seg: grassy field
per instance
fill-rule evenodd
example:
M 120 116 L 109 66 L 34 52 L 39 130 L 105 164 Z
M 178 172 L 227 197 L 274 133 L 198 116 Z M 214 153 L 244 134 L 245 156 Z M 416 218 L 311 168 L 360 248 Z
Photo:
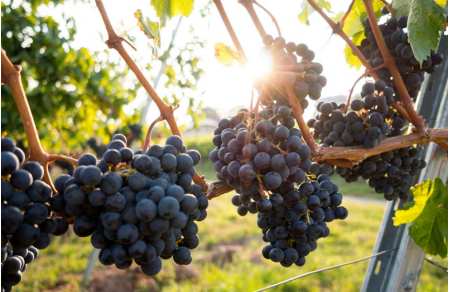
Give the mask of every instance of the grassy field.
M 318 249 L 308 256 L 306 265 L 302 267 L 283 268 L 262 258 L 260 251 L 263 245 L 258 229 L 255 224 L 255 215 L 239 217 L 229 202 L 230 193 L 211 201 L 208 218 L 199 224 L 200 229 L 201 245 L 193 253 L 193 263 L 188 266 L 178 266 L 169 261 L 164 262 L 163 271 L 154 278 L 146 277 L 135 268 L 124 271 L 118 270 L 113 267 L 96 266 L 88 291 L 247 291 L 251 291 L 302 273 L 326 266 L 340 263 L 371 254 L 372 249 L 384 209 L 383 204 L 344 201 L 350 212 L 348 220 L 333 222 L 330 227 L 331 235 L 319 242 Z M 38 260 L 31 264 L 24 275 L 24 279 L 16 291 L 81 291 L 80 283 L 91 249 L 88 238 L 81 239 L 70 235 L 55 240 L 48 250 L 44 251 Z M 368 263 L 364 262 L 300 279 L 275 289 L 275 291 L 359 291 Z M 425 262 L 418 291 L 447 291 L 447 274 Z

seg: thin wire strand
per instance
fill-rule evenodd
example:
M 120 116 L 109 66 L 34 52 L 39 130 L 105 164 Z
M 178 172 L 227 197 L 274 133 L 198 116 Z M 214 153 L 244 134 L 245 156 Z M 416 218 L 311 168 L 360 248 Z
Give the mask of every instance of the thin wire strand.
M 395 248 L 393 249 L 385 250 L 374 254 L 372 255 L 360 258 L 347 262 L 331 266 L 326 267 L 312 271 L 301 274 L 287 279 L 282 281 L 263 288 L 256 290 L 256 292 L 265 291 L 279 286 L 307 276 L 312 275 L 317 273 L 336 269 L 349 265 L 365 261 L 370 259 L 387 253 L 391 252 L 396 249 Z
M 446 267 L 430 259 L 425 257 L 425 261 L 436 267 L 437 267 L 445 271 L 446 272 L 448 272 L 448 267 Z

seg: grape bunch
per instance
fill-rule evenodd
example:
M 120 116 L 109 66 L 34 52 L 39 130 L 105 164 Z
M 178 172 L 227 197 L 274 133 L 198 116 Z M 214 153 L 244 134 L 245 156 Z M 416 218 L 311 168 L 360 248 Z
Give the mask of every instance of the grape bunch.
M 392 106 L 394 99 L 394 90 L 382 80 L 379 80 L 374 83 L 368 82 L 363 85 L 360 99 L 353 100 L 351 104 L 351 111 L 346 113 L 342 111 L 342 107 L 333 102 L 327 103 L 319 102 L 317 108 L 319 113 L 316 117 L 309 120 L 307 124 L 313 131 L 314 138 L 318 139 L 323 146 L 356 146 L 360 145 L 366 148 L 372 148 L 379 144 L 384 137 L 399 135 L 405 124 L 404 120 Z
M 22 149 L 18 147 L 11 138 L 1 138 L 1 145 L 1 227 L 2 251 L 2 289 L 9 291 L 11 287 L 19 283 L 26 264 L 31 262 L 37 255 L 37 249 L 45 249 L 50 243 L 50 235 L 60 235 L 66 232 L 69 227 L 63 218 L 58 218 L 53 213 L 50 205 L 52 194 L 52 188 L 43 181 L 44 171 L 42 166 L 37 161 L 25 161 L 25 155 Z
M 127 141 L 129 145 L 132 145 L 134 141 L 138 140 L 142 135 L 142 126 L 139 124 L 130 124 L 123 127 L 123 131 L 129 130 L 129 134 L 127 136 Z M 96 138 L 92 137 L 87 140 L 86 145 L 89 148 L 94 151 L 97 157 L 101 157 L 103 154 L 107 149 L 107 145 L 100 141 Z M 119 130 L 115 132 L 118 133 L 123 132 Z
M 27 248 L 13 248 L 11 244 L 7 243 L 4 247 L 2 245 L 2 272 L 2 292 L 7 292 L 12 291 L 12 287 L 16 285 L 20 282 L 22 278 L 22 274 L 26 269 L 26 265 L 30 263 L 37 258 L 38 254 L 38 250 L 35 246 L 30 246 Z
M 426 162 L 422 159 L 417 158 L 419 149 L 415 147 L 408 147 L 388 152 L 375 156 L 369 158 L 352 168 L 337 168 L 337 173 L 343 177 L 348 182 L 356 181 L 360 177 L 366 179 L 371 187 L 378 193 L 383 193 L 386 200 L 393 200 L 397 198 L 406 200 L 410 194 L 410 189 L 413 184 L 414 176 L 418 175 L 421 169 L 426 166 Z
M 326 84 L 327 82 L 326 78 L 322 75 L 323 67 L 320 63 L 313 62 L 315 55 L 313 51 L 308 48 L 305 44 L 296 44 L 292 42 L 287 42 L 281 37 L 274 38 L 268 34 L 263 41 L 265 45 L 265 50 L 269 51 L 273 61 L 273 70 L 288 71 L 299 73 L 299 75 L 296 79 L 294 85 L 294 90 L 299 101 L 304 109 L 308 106 L 308 102 L 305 96 L 309 96 L 312 100 L 316 100 L 320 98 L 322 89 Z M 286 100 L 284 96 L 280 95 L 279 91 L 275 90 L 274 91 L 268 103 L 270 104 L 273 98 L 279 101 Z
M 318 239 L 330 234 L 326 223 L 336 219 L 346 219 L 348 210 L 341 206 L 342 198 L 336 185 L 331 182 L 327 173 L 332 173 L 332 168 L 311 163 L 309 147 L 303 143 L 300 131 L 295 127 L 290 107 L 276 103 L 255 114 L 242 110 L 231 119 L 221 119 L 212 142 L 217 147 L 208 154 L 213 163 L 219 179 L 234 189 L 238 193 L 231 199 L 239 215 L 243 216 L 249 213 L 258 213 L 258 224 L 263 234 L 263 240 L 269 243 L 262 251 L 264 257 L 287 267 L 293 264 L 300 266 L 305 264 L 305 256 L 316 248 Z M 314 173 L 308 171 L 314 167 Z
M 386 44 L 395 60 L 397 66 L 411 97 L 415 99 L 417 96 L 424 78 L 424 72 L 431 73 L 435 67 L 442 63 L 443 57 L 441 54 L 433 52 L 426 60 L 420 63 L 415 59 L 413 52 L 408 40 L 408 35 L 406 30 L 407 22 L 407 16 L 402 16 L 398 18 L 392 16 L 379 26 Z M 366 37 L 361 43 L 359 47 L 364 55 L 374 68 L 383 64 L 383 59 L 381 53 L 378 48 L 373 34 L 367 19 L 364 23 Z M 382 68 L 376 71 L 382 80 L 383 79 L 388 85 L 392 86 L 392 76 L 386 68 Z
M 114 265 L 120 269 L 127 269 L 133 261 L 140 265 L 142 271 L 148 275 L 156 275 L 162 268 L 162 259 L 173 258 L 176 263 L 186 265 L 191 262 L 191 252 L 199 243 L 197 221 L 205 220 L 207 213 L 208 199 L 200 186 L 193 183 L 194 167 L 200 160 L 200 153 L 195 150 L 187 150 L 179 136 L 169 136 L 164 146 L 153 145 L 145 152 L 140 150 L 134 151 L 128 147 L 126 137 L 121 134 L 115 134 L 99 162 L 93 154 L 83 154 L 78 160 L 78 165 L 75 169 L 73 175 L 62 175 L 55 180 L 55 186 L 59 194 L 55 198 L 54 207 L 68 218 L 73 218 L 73 229 L 76 235 L 83 237 L 89 236 L 94 247 L 100 249 L 99 260 L 104 265 Z

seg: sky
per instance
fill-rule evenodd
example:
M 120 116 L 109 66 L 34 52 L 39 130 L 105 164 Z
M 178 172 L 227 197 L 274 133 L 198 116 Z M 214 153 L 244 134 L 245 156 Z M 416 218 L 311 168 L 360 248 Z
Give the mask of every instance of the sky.
M 183 43 L 193 36 L 189 28 L 194 27 L 196 35 L 206 40 L 206 46 L 201 52 L 201 64 L 205 72 L 199 81 L 196 98 L 202 101 L 205 106 L 213 107 L 222 115 L 230 115 L 232 110 L 241 107 L 248 107 L 251 97 L 252 79 L 249 73 L 240 66 L 224 66 L 217 61 L 214 55 L 214 44 L 221 42 L 232 46 L 231 40 L 214 5 L 210 4 L 209 15 L 205 18 L 199 17 L 199 10 L 207 2 L 196 0 L 194 12 L 187 18 L 183 18 L 175 43 Z M 344 43 L 338 36 L 332 35 L 329 27 L 316 13 L 311 16 L 309 26 L 301 24 L 297 17 L 302 8 L 302 1 L 283 0 L 283 1 L 260 0 L 260 2 L 274 14 L 280 26 L 283 37 L 288 41 L 307 44 L 316 54 L 315 61 L 322 63 L 328 83 L 322 92 L 322 97 L 341 95 L 347 95 L 354 82 L 362 72 L 348 67 L 343 54 Z M 133 15 L 137 9 L 141 9 L 144 15 L 157 18 L 148 0 L 122 1 L 104 0 L 105 7 L 116 30 L 120 34 L 125 32 L 133 37 L 133 44 L 138 50 L 128 50 L 139 65 L 153 63 L 149 45 L 149 41 L 138 28 L 136 20 Z M 74 17 L 77 28 L 75 46 L 86 47 L 92 51 L 105 51 L 106 32 L 94 1 L 83 2 L 77 1 L 58 7 L 48 8 L 40 12 L 44 14 L 50 14 L 59 19 L 62 14 Z M 258 34 L 245 9 L 235 0 L 223 1 L 226 10 L 249 59 L 255 72 L 265 69 L 259 67 L 261 55 L 262 44 Z M 256 9 L 268 33 L 275 34 L 276 30 L 269 18 L 260 10 Z M 175 19 L 168 23 L 168 28 L 162 32 L 162 47 L 166 46 L 170 40 L 171 32 L 177 20 Z M 128 108 L 142 108 L 147 99 L 145 92 L 141 90 L 136 100 Z M 333 12 L 344 11 L 348 5 L 347 1 L 333 1 Z M 149 79 L 153 80 L 159 70 L 159 63 L 148 70 L 141 68 Z M 112 61 L 121 62 L 116 52 L 110 51 L 105 57 Z M 182 107 L 176 117 L 183 121 L 189 120 L 184 114 L 182 102 Z M 162 95 L 167 93 L 163 82 L 160 83 L 156 91 Z M 154 104 L 150 107 L 149 119 L 157 115 L 157 110 Z M 314 110 L 313 102 L 305 114 L 307 120 Z

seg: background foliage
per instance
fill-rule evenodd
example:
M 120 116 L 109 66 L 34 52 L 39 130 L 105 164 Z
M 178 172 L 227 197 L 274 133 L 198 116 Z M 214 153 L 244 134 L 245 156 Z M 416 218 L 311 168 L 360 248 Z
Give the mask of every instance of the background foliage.
M 76 30 L 73 19 L 65 16 L 65 23 L 59 24 L 53 17 L 39 13 L 39 8 L 46 5 L 61 5 L 63 1 L 34 0 L 25 2 L 19 1 L 2 1 L 1 7 L 2 15 L 2 46 L 15 64 L 21 64 L 23 71 L 23 80 L 38 130 L 44 145 L 56 152 L 62 149 L 76 149 L 95 133 L 97 137 L 106 138 L 120 125 L 125 125 L 137 121 L 137 115 L 124 115 L 123 106 L 129 103 L 135 96 L 134 86 L 124 86 L 127 82 L 125 69 L 111 63 L 99 62 L 97 56 L 91 53 L 85 48 L 76 49 L 72 44 Z M 11 96 L 6 89 L 2 86 L 2 114 L 1 121 L 3 131 L 19 140 L 24 140 L 23 128 Z

